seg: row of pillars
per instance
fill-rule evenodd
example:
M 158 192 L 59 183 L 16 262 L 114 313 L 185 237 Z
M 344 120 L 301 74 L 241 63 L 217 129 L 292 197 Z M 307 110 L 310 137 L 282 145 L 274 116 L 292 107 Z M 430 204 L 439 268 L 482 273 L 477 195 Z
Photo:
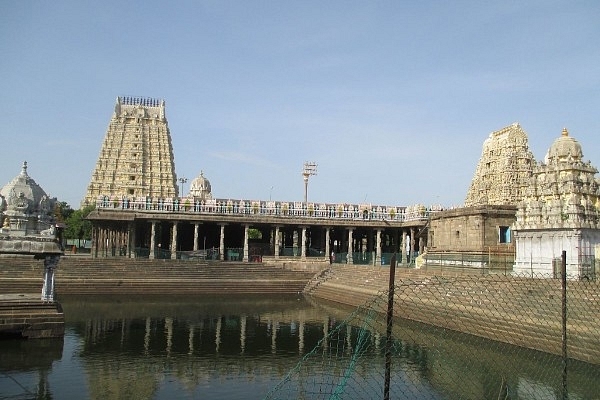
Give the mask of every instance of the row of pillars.
M 98 227 L 94 229 L 95 247 L 92 252 L 95 257 L 118 256 L 124 256 L 135 257 L 133 244 L 136 242 L 134 224 L 130 223 L 126 229 L 116 230 Z M 417 244 L 419 253 L 423 253 L 424 243 L 421 238 L 415 241 L 415 228 L 410 228 L 410 231 L 402 230 L 402 249 L 398 249 L 407 257 L 407 263 L 410 255 L 414 254 Z M 350 227 L 344 244 L 347 246 L 347 264 L 353 264 L 354 242 L 353 238 L 354 228 Z M 178 229 L 178 222 L 174 220 L 172 224 L 171 247 L 171 259 L 177 259 Z M 150 249 L 149 258 L 153 259 L 157 250 L 156 234 L 158 221 L 151 221 Z M 376 229 L 375 261 L 376 265 L 381 264 L 382 234 L 382 229 Z M 249 259 L 248 249 L 250 224 L 245 224 L 244 228 L 243 261 L 248 263 Z M 220 224 L 219 255 L 221 260 L 225 260 L 225 223 Z M 306 260 L 307 248 L 307 226 L 301 226 L 301 260 Z M 275 259 L 279 258 L 281 245 L 280 236 L 280 226 L 275 226 L 274 240 L 274 251 Z M 199 251 L 200 223 L 194 223 L 194 230 L 193 251 Z M 330 227 L 325 227 L 325 254 L 332 254 Z M 344 249 L 338 246 L 338 250 L 343 252 Z

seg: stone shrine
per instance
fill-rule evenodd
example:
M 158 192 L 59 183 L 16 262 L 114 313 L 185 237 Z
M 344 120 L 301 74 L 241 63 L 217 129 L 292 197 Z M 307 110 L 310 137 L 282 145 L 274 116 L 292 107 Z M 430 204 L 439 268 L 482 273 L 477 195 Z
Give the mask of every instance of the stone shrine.
M 191 183 L 189 196 L 193 197 L 196 200 L 207 200 L 212 199 L 211 186 L 210 181 L 204 177 L 202 170 L 199 176 L 194 179 Z
M 20 174 L 0 190 L 0 256 L 8 255 L 15 256 L 33 256 L 44 259 L 44 268 L 45 272 L 42 290 L 41 300 L 45 302 L 54 302 L 54 271 L 57 267 L 60 256 L 63 252 L 61 241 L 61 234 L 62 228 L 55 222 L 54 209 L 57 198 L 50 198 L 46 193 L 27 173 L 27 162 L 24 162 Z M 13 321 L 14 315 L 0 319 Z M 64 327 L 51 334 L 60 334 L 64 331 Z M 33 321 L 25 325 L 36 325 Z
M 482 153 L 465 200 L 465 207 L 485 205 L 517 205 L 523 197 L 529 182 L 535 160 L 528 146 L 528 138 L 526 133 L 517 122 L 490 134 L 488 138 L 484 141 Z
M 119 198 L 123 196 L 171 198 L 178 195 L 177 177 L 175 171 L 173 149 L 165 111 L 165 100 L 136 97 L 117 97 L 115 109 L 107 130 L 96 166 L 93 173 L 82 205 L 94 204 L 100 195 L 109 195 Z
M 555 140 L 546 155 L 544 162 L 535 165 L 526 193 L 518 209 L 513 230 L 516 246 L 516 257 L 513 273 L 530 275 L 541 274 L 552 274 L 556 276 L 560 272 L 561 254 L 565 249 L 567 257 L 567 274 L 571 277 L 590 277 L 595 274 L 595 260 L 600 249 L 600 182 L 595 176 L 599 171 L 588 161 L 584 163 L 582 148 L 578 141 L 570 136 L 567 129 L 563 129 L 561 136 Z
M 0 190 L 0 231 L 13 237 L 18 236 L 45 235 L 54 237 L 55 232 L 54 215 L 54 207 L 56 203 L 56 198 L 50 198 L 42 188 L 27 174 L 27 162 L 23 162 L 21 173 Z

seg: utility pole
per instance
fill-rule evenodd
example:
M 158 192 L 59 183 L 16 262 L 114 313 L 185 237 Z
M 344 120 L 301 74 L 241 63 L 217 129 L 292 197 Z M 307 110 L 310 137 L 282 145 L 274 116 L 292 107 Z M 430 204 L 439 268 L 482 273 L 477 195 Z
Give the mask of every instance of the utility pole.
M 307 203 L 308 183 L 309 176 L 316 175 L 317 173 L 317 164 L 314 162 L 305 162 L 304 165 L 302 173 L 304 181 L 304 203 Z

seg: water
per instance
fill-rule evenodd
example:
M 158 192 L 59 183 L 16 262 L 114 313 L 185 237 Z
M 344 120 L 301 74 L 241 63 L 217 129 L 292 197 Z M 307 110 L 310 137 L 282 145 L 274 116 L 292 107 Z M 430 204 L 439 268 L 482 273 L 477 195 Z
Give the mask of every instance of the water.
M 261 399 L 280 383 L 319 342 L 327 334 L 332 334 L 351 311 L 327 304 L 318 304 L 299 296 L 233 296 L 182 298 L 161 296 L 135 299 L 108 297 L 65 298 L 60 300 L 65 312 L 66 332 L 64 339 L 19 341 L 13 340 L 0 341 L 0 399 Z M 401 337 L 395 342 L 392 381 L 393 398 L 445 399 L 450 398 L 496 398 L 504 382 L 507 386 L 506 398 L 560 398 L 560 358 L 542 354 L 403 321 Z M 284 385 L 273 394 L 273 398 L 299 398 L 300 391 L 308 398 L 329 398 L 312 391 L 317 387 L 322 390 L 330 376 L 351 373 L 345 382 L 343 398 L 381 398 L 383 370 L 384 340 L 377 332 L 366 331 L 359 326 L 347 326 L 338 331 L 341 341 L 327 340 L 327 346 L 306 359 L 292 383 Z M 594 366 L 574 363 L 571 368 L 569 399 L 598 398 L 600 370 Z M 352 358 L 353 351 L 361 341 L 367 345 L 359 361 Z M 334 381 L 330 390 L 341 389 L 339 381 Z M 507 368 L 514 363 L 518 372 Z

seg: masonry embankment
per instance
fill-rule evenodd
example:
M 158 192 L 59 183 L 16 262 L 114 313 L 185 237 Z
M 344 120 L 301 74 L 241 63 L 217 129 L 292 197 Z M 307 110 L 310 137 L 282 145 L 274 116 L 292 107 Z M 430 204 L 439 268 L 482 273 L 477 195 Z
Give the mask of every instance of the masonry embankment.
M 395 280 L 396 284 L 394 310 L 395 316 L 502 342 L 560 355 L 562 351 L 562 308 L 560 279 L 530 279 L 499 275 L 481 275 L 455 274 L 442 276 L 420 270 L 400 268 L 396 270 Z M 307 286 L 307 292 L 314 297 L 351 306 L 361 306 L 368 302 L 379 311 L 385 312 L 390 268 L 333 265 L 328 271 L 317 276 Z M 596 281 L 573 281 L 568 284 L 567 300 L 568 308 L 567 329 L 569 357 L 600 365 L 600 302 L 600 283 Z

